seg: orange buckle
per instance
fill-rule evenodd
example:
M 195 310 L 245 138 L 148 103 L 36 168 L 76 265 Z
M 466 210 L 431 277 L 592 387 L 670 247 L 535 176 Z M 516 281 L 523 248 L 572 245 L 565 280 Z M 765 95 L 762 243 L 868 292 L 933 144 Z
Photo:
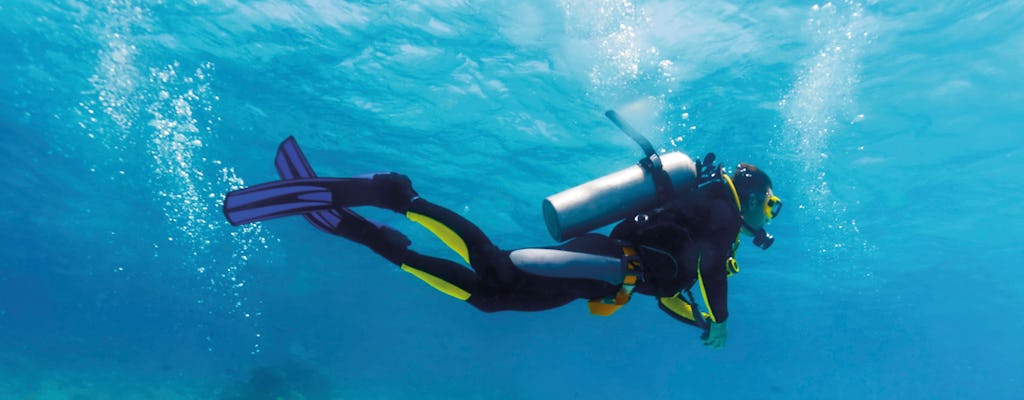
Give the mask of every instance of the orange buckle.
M 637 254 L 636 249 L 630 246 L 623 246 L 623 253 L 624 255 L 629 257 L 636 256 Z
M 641 263 L 637 257 L 637 253 L 634 247 L 628 246 L 623 246 L 623 255 L 628 259 L 627 268 L 627 273 L 622 284 L 629 285 L 636 285 L 638 278 L 638 273 L 629 273 L 640 271 Z

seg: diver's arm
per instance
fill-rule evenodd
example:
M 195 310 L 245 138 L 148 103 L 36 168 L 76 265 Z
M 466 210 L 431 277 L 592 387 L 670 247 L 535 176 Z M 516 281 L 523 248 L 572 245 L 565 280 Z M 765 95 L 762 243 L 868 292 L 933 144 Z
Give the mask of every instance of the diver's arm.
M 707 335 L 704 339 L 704 344 L 710 348 L 719 349 L 725 346 L 727 336 L 726 321 L 728 317 L 728 290 L 725 252 L 717 250 L 709 246 L 701 245 L 701 261 L 698 267 L 699 284 L 708 308 L 709 324 Z
M 728 289 L 727 274 L 725 264 L 727 259 L 726 252 L 721 249 L 717 249 L 709 243 L 701 243 L 701 258 L 698 267 L 698 282 L 712 322 L 721 323 L 727 320 L 729 315 L 728 308 Z
M 728 288 L 726 263 L 732 252 L 732 246 L 739 229 L 739 223 L 736 221 L 734 211 L 729 203 L 717 202 L 711 208 L 709 212 L 711 222 L 708 230 L 698 240 L 698 245 L 700 249 L 700 261 L 698 266 L 699 278 L 699 285 L 713 322 L 721 323 L 727 320 L 729 315 L 728 306 Z

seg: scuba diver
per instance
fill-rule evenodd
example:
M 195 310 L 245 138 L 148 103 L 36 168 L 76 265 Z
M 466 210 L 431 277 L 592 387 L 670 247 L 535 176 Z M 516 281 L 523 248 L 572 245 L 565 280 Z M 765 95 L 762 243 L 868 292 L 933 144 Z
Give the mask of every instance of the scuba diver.
M 627 303 L 635 293 L 657 297 L 659 308 L 681 322 L 700 328 L 705 346 L 723 348 L 727 337 L 727 278 L 740 271 L 734 256 L 743 233 L 753 236 L 755 245 L 766 250 L 775 240 L 763 227 L 778 215 L 782 203 L 773 193 L 770 177 L 752 164 L 740 164 L 730 176 L 710 153 L 701 161 L 694 161 L 679 151 L 658 155 L 647 141 L 611 111 L 605 114 L 636 141 L 648 154 L 636 165 L 546 198 L 542 206 L 548 228 L 555 240 L 565 243 L 554 246 L 508 250 L 497 247 L 476 225 L 456 213 L 420 197 L 407 176 L 392 172 L 349 178 L 323 178 L 316 175 L 292 136 L 279 146 L 275 165 L 282 179 L 233 191 L 224 198 L 223 211 L 229 222 L 234 226 L 301 213 L 317 229 L 361 244 L 440 291 L 486 312 L 510 310 L 536 311 L 557 308 L 578 299 L 587 300 L 591 314 L 608 316 Z M 409 248 L 411 241 L 399 231 L 364 218 L 349 209 L 358 206 L 372 206 L 394 211 L 427 228 L 460 256 L 469 267 L 447 259 L 421 254 Z M 701 311 L 690 289 L 697 286 L 708 311 Z M 618 221 L 609 235 L 589 232 Z

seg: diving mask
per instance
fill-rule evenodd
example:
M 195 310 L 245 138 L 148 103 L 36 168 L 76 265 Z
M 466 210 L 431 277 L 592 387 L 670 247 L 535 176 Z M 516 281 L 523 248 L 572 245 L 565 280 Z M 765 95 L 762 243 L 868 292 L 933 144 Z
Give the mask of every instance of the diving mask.
M 771 221 L 778 215 L 781 210 L 782 206 L 782 201 L 776 196 L 772 195 L 767 199 L 765 204 L 764 211 L 767 221 Z
M 755 229 L 741 220 L 742 225 L 754 236 L 753 241 L 754 245 L 765 250 L 773 245 L 775 238 L 762 227 Z M 764 212 L 767 223 L 774 219 L 779 213 L 782 207 L 782 201 L 776 196 L 770 195 L 765 203 Z

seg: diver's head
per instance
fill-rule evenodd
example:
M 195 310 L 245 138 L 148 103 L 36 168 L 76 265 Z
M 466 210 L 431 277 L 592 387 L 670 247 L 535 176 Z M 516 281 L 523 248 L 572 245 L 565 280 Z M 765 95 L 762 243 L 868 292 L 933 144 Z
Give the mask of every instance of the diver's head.
M 768 175 L 755 166 L 742 162 L 732 176 L 733 181 L 741 206 L 741 216 L 743 220 L 743 231 L 750 235 L 757 235 L 760 230 L 776 216 L 781 208 L 781 201 L 773 194 L 771 181 Z

